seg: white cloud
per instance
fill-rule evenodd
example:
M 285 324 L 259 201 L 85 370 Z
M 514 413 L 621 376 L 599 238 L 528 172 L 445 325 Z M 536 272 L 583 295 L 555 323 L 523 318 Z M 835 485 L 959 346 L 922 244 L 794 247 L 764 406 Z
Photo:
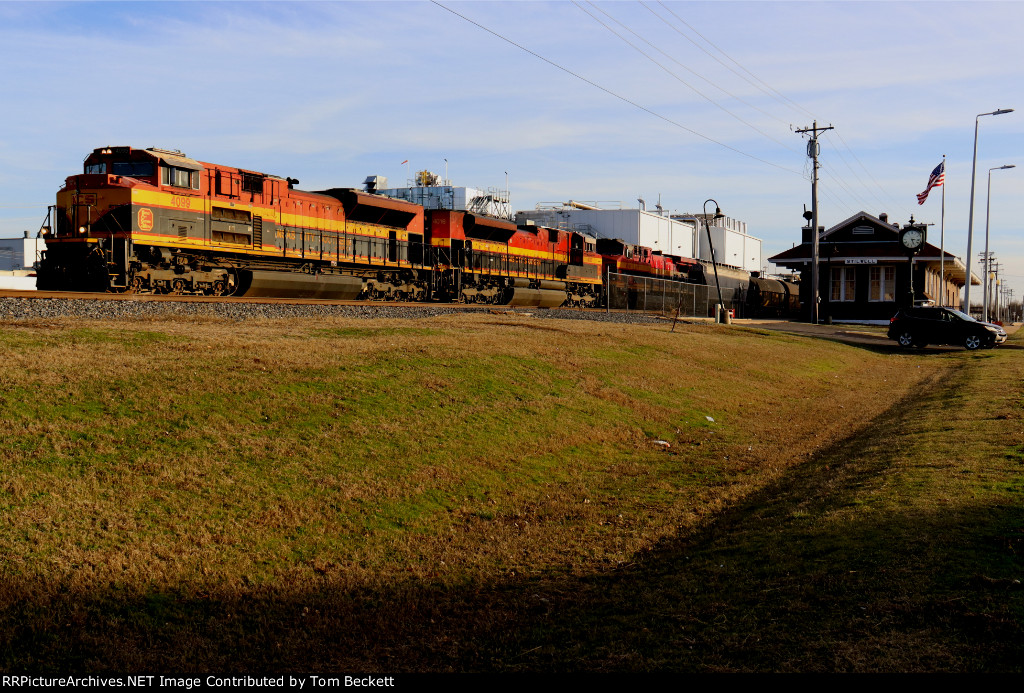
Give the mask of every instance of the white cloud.
M 562 199 L 655 199 L 659 191 L 667 208 L 691 209 L 713 196 L 764 238 L 766 256 L 799 240 L 800 213 L 810 197 L 803 141 L 786 126 L 809 126 L 814 116 L 747 82 L 685 40 L 680 32 L 702 42 L 655 3 L 647 2 L 668 24 L 636 3 L 599 3 L 599 7 L 692 70 L 759 109 L 735 101 L 632 36 L 634 43 L 725 107 L 781 143 L 771 141 L 693 93 L 570 3 L 446 3 L 452 9 L 627 99 L 720 142 L 794 172 L 788 173 L 717 146 L 610 95 L 430 3 L 105 3 L 68 5 L 0 3 L 0 88 L 6 96 L 0 122 L 0 229 L 12 228 L 2 206 L 23 200 L 45 202 L 92 148 L 112 144 L 177 147 L 198 158 L 291 175 L 319 186 L 359 184 L 368 172 L 405 180 L 404 160 L 439 171 L 448 157 L 457 183 L 500 186 L 508 169 L 516 205 Z M 934 203 L 918 208 L 913 199 L 944 152 L 948 155 L 947 228 L 964 238 L 975 114 L 1001 107 L 1018 107 L 1019 113 L 982 120 L 978 168 L 1024 160 L 1024 88 L 1024 3 L 727 2 L 665 4 L 750 71 L 838 131 L 823 141 L 823 223 L 833 223 L 860 209 L 937 221 Z M 993 228 L 1012 229 L 1024 212 L 1018 178 L 1008 178 L 993 195 Z M 1024 261 L 1014 249 L 1015 274 L 1024 276 Z

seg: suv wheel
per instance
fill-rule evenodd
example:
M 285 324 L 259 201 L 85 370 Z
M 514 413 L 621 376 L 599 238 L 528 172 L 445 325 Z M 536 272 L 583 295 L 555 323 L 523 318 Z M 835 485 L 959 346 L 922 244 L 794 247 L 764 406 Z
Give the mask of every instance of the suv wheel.
M 907 329 L 899 333 L 897 339 L 900 346 L 905 348 L 909 348 L 917 345 L 918 341 L 913 333 Z
M 964 345 L 966 349 L 971 350 L 977 350 L 982 346 L 983 342 L 983 337 L 976 335 L 970 335 L 965 338 Z

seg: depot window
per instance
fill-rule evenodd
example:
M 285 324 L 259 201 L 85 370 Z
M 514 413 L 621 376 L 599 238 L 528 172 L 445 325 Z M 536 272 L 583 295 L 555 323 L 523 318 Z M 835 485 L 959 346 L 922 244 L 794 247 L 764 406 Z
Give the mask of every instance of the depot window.
M 850 302 L 855 301 L 855 290 L 856 286 L 855 277 L 855 267 L 833 267 L 831 281 L 831 301 Z
M 895 300 L 895 267 L 891 266 L 876 266 L 870 268 L 870 284 L 869 301 L 888 301 L 890 302 Z
M 183 168 L 170 166 L 161 166 L 161 180 L 162 184 L 180 188 L 199 189 L 199 172 Z

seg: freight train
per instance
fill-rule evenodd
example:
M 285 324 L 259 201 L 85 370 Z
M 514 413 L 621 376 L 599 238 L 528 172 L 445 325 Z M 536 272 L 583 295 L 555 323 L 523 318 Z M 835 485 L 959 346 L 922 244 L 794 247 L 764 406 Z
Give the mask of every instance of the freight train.
M 550 307 L 600 305 L 604 294 L 603 279 L 611 272 L 705 284 L 705 266 L 695 260 L 666 256 L 644 248 L 568 230 L 524 225 L 463 211 L 428 209 L 413 203 L 351 188 L 335 188 L 314 192 L 297 189 L 295 179 L 197 161 L 176 150 L 105 147 L 94 150 L 85 160 L 83 173 L 68 177 L 57 198 L 38 270 L 37 289 L 46 290 L 101 291 L 226 296 L 259 296 L 461 302 Z M 737 299 L 745 300 L 749 274 L 728 279 L 743 286 Z

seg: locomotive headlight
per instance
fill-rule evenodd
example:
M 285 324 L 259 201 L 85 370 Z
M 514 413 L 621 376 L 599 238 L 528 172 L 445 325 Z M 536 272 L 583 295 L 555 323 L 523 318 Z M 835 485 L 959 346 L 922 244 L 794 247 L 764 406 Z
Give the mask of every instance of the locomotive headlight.
M 79 226 L 79 233 L 84 235 L 86 232 L 86 228 L 85 226 L 81 226 L 80 228 Z

